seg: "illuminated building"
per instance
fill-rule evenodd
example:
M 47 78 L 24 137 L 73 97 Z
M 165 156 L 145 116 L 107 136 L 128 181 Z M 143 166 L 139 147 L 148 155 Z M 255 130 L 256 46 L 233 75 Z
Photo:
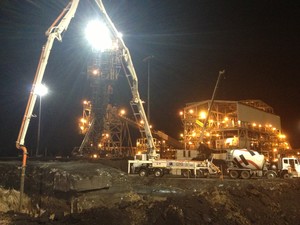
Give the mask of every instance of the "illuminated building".
M 180 114 L 183 124 L 184 131 L 182 137 L 186 149 L 197 150 L 201 142 L 216 150 L 239 148 L 244 148 L 256 150 L 266 155 L 272 155 L 275 148 L 278 153 L 291 148 L 289 144 L 286 140 L 286 136 L 282 133 L 280 117 L 274 113 L 273 108 L 260 100 L 245 100 L 235 101 L 215 100 L 213 103 L 210 114 L 207 119 L 207 111 L 211 102 L 210 100 L 198 102 L 187 103 L 185 108 Z

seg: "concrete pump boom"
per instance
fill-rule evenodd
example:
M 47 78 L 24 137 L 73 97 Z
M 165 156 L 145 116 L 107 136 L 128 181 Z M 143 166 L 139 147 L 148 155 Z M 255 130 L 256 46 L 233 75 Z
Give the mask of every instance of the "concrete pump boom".
M 123 40 L 107 13 L 103 4 L 101 0 L 95 0 L 98 6 L 104 17 L 104 18 L 106 25 L 110 31 L 113 36 L 114 39 L 118 40 L 119 46 L 122 51 L 122 55 L 123 61 L 132 78 L 132 85 L 131 90 L 133 98 L 133 100 L 132 100 L 136 105 L 138 109 L 140 115 L 143 122 L 144 130 L 146 135 L 148 148 L 148 154 L 150 158 L 157 158 L 158 156 L 156 153 L 155 145 L 148 120 L 143 106 L 143 102 L 140 97 L 138 89 L 138 79 L 133 64 L 130 53 Z
M 61 34 L 67 30 L 68 26 L 76 11 L 79 1 L 80 0 L 72 0 L 66 7 L 46 32 L 46 34 L 48 37 L 46 44 L 43 46 L 42 51 L 37 69 L 33 83 L 29 98 L 23 119 L 16 144 L 16 148 L 20 149 L 24 147 L 26 135 L 32 114 L 35 104 L 37 96 L 35 92 L 35 88 L 41 85 L 44 74 L 48 60 L 53 44 L 54 40 L 62 41 Z M 56 24 L 59 22 L 57 26 Z
M 25 146 L 25 139 L 30 121 L 31 119 L 33 110 L 36 102 L 37 96 L 35 92 L 35 88 L 41 85 L 44 74 L 48 60 L 53 44 L 54 40 L 62 41 L 61 34 L 67 30 L 69 24 L 75 13 L 78 6 L 79 0 L 71 0 L 68 4 L 46 32 L 46 34 L 48 37 L 46 44 L 43 46 L 42 51 L 36 73 L 34 79 L 31 91 L 29 97 L 24 115 L 16 144 L 17 149 L 23 150 L 22 170 L 21 174 L 20 189 L 20 200 L 19 209 L 21 212 L 22 202 L 22 198 L 24 190 L 24 185 L 25 173 L 27 154 L 27 149 Z
M 44 74 L 50 53 L 55 39 L 62 42 L 62 33 L 67 30 L 71 20 L 74 16 L 80 0 L 71 0 L 62 12 L 53 23 L 46 32 L 48 38 L 46 43 L 43 47 L 39 62 L 29 97 L 16 144 L 17 149 L 23 150 L 23 158 L 21 180 L 20 210 L 22 203 L 22 196 L 24 189 L 24 182 L 27 152 L 25 145 L 25 139 L 36 101 L 37 95 L 35 92 L 35 88 L 41 85 Z M 151 158 L 155 158 L 159 155 L 156 154 L 155 146 L 148 121 L 138 91 L 138 80 L 131 58 L 130 53 L 123 40 L 106 12 L 106 11 L 101 0 L 95 0 L 95 1 L 101 12 L 107 26 L 111 33 L 118 42 L 120 46 L 121 54 L 123 63 L 129 72 L 132 79 L 131 91 L 133 96 L 132 102 L 137 106 L 140 115 L 143 121 L 148 147 L 148 153 Z

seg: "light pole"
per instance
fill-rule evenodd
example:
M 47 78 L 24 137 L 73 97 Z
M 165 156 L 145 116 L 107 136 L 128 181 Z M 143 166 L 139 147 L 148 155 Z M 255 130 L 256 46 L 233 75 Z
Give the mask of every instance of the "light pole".
M 41 84 L 35 87 L 35 94 L 39 96 L 39 104 L 38 125 L 38 129 L 37 142 L 37 146 L 35 155 L 38 156 L 39 151 L 40 139 L 41 124 L 42 102 L 42 97 L 46 95 L 48 92 L 48 88 L 43 84 Z
M 154 57 L 155 56 L 151 55 L 143 59 L 143 62 L 147 62 L 148 66 L 147 79 L 148 79 L 147 84 L 147 111 L 148 121 L 150 124 L 150 73 L 151 61 Z

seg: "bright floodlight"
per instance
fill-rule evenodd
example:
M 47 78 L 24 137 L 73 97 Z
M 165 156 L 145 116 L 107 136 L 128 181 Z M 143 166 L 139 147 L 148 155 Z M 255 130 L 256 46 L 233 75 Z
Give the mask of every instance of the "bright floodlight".
M 86 37 L 89 42 L 92 46 L 94 48 L 97 50 L 103 51 L 108 49 L 112 49 L 113 45 L 112 40 L 110 36 L 110 33 L 108 29 L 104 24 L 99 21 L 95 20 L 88 22 L 88 24 L 86 30 Z
M 35 86 L 34 91 L 34 93 L 42 97 L 43 96 L 44 96 L 48 93 L 48 89 L 47 86 L 43 85 L 45 84 L 42 84 Z

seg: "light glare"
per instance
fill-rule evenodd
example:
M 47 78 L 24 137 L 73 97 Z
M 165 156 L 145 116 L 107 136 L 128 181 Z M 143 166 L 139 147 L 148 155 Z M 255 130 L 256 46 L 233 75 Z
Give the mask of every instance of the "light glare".
M 97 20 L 93 20 L 88 23 L 86 30 L 86 37 L 89 42 L 92 46 L 94 48 L 97 50 L 103 51 L 108 49 L 112 49 L 113 45 L 112 40 L 110 36 L 110 33 L 108 29 L 104 24 Z
M 40 84 L 40 85 L 35 86 L 34 91 L 34 93 L 42 97 L 43 96 L 44 96 L 48 93 L 48 89 L 44 84 Z

